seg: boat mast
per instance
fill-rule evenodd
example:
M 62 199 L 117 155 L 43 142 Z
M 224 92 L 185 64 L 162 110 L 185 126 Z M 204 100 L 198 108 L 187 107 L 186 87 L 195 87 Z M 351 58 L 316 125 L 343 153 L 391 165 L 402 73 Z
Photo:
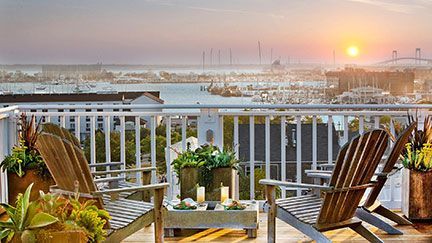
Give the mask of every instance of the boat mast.
M 259 54 L 258 52 L 259 56 L 259 64 L 261 65 L 262 64 L 261 57 L 262 57 L 261 52 L 261 44 L 259 40 L 258 43 L 258 50 Z

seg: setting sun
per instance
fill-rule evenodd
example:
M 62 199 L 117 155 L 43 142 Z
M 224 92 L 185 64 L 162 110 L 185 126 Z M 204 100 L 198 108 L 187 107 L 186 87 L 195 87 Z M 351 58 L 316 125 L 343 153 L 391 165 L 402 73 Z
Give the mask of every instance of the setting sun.
M 351 46 L 347 48 L 347 54 L 352 57 L 354 57 L 358 56 L 359 52 L 359 50 L 357 46 Z

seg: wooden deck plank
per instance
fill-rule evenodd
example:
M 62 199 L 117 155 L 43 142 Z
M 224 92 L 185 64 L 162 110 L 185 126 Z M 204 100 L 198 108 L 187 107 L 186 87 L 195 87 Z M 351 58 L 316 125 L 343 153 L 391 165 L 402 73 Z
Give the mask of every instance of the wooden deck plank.
M 224 229 L 220 230 L 216 229 L 200 230 L 183 230 L 175 237 L 169 238 L 165 238 L 165 242 L 207 242 L 211 241 L 216 242 L 267 242 L 267 215 L 264 213 L 260 213 L 260 227 L 258 230 L 258 237 L 254 239 L 248 239 L 244 230 Z M 366 224 L 364 225 L 379 237 L 386 242 L 432 242 L 432 225 L 422 224 L 418 224 L 414 226 L 395 226 L 400 230 L 404 232 L 404 235 L 389 235 L 373 226 Z M 287 224 L 277 219 L 276 226 L 276 242 L 312 242 L 309 238 Z M 335 242 L 366 242 L 366 240 L 352 230 L 346 229 L 342 229 L 323 233 Z M 124 243 L 145 242 L 154 242 L 153 230 L 153 226 L 143 228 L 123 241 Z M 385 220 L 393 225 L 396 225 L 390 221 Z

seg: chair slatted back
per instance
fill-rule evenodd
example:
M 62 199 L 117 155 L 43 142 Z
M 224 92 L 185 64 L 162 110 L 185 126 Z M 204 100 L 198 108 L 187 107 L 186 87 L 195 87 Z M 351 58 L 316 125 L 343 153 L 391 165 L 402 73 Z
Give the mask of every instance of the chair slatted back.
M 85 156 L 82 150 L 65 139 L 60 138 L 59 136 L 43 132 L 39 136 L 36 145 L 59 189 L 67 191 L 75 191 L 75 181 L 79 181 L 79 193 L 90 193 L 96 191 L 97 189 L 92 176 Z
M 81 147 L 81 145 L 79 141 L 70 131 L 65 128 L 64 128 L 52 123 L 44 123 L 43 126 L 42 131 L 48 133 L 59 136 L 61 138 L 63 138 L 69 141 L 73 144 L 78 147 Z
M 398 160 L 402 152 L 412 133 L 416 126 L 416 122 L 413 122 L 401 133 L 399 135 L 388 158 L 385 163 L 383 168 L 382 173 L 390 173 Z M 367 207 L 372 206 L 377 199 L 379 195 L 387 180 L 387 176 L 378 176 L 377 180 L 377 184 L 373 187 L 366 200 L 364 204 Z
M 384 153 L 387 146 L 389 136 L 386 131 L 378 129 L 366 133 L 353 139 L 350 144 L 343 148 L 339 154 L 329 184 L 333 189 L 325 192 L 323 203 L 318 219 L 317 224 L 331 224 L 341 222 L 352 218 L 353 217 L 363 195 L 368 186 L 377 167 Z

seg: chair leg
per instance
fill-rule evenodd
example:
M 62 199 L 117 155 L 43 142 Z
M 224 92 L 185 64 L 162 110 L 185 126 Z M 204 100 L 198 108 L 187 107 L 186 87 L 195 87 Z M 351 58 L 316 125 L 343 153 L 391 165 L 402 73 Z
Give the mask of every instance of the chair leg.
M 359 207 L 356 211 L 356 216 L 360 219 L 370 224 L 375 226 L 380 229 L 385 231 L 386 232 L 391 235 L 401 235 L 404 233 L 399 230 L 382 220 L 371 213 Z
M 163 214 L 163 204 L 164 190 L 163 188 L 161 189 L 156 189 L 154 193 L 154 224 L 155 242 L 160 243 L 164 241 L 164 235 Z
M 393 212 L 385 207 L 381 205 L 380 205 L 372 212 L 374 212 L 383 216 L 401 225 L 412 225 L 412 222 L 411 222 L 407 219 Z
M 356 224 L 358 225 L 350 226 L 350 228 L 362 236 L 370 242 L 375 243 L 381 243 L 385 242 L 383 241 L 379 238 L 372 232 L 370 231 L 361 224 Z

